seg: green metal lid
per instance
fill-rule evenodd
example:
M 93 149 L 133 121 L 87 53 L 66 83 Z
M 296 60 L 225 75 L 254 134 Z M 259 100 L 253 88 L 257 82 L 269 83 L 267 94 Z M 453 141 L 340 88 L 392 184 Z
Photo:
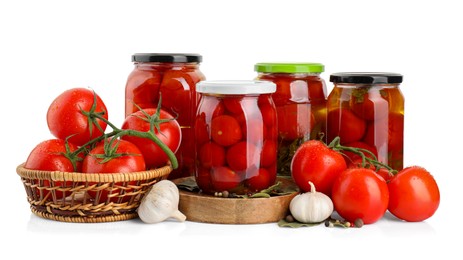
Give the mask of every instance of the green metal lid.
M 273 73 L 320 73 L 324 71 L 324 65 L 320 63 L 257 63 L 254 68 L 256 72 Z

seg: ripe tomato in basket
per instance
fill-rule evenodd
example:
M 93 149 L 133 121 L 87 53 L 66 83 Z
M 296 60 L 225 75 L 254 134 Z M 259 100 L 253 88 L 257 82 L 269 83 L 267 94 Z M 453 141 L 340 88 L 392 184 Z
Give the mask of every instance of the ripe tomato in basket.
M 105 105 L 98 95 L 95 94 L 92 90 L 83 88 L 74 88 L 65 91 L 57 97 L 51 104 L 47 112 L 47 124 L 52 134 L 59 139 L 64 139 L 68 137 L 70 142 L 80 146 L 97 137 L 104 133 L 107 124 L 99 119 L 90 119 L 84 114 L 90 111 L 101 114 L 106 119 L 108 119 L 108 113 Z
M 33 170 L 70 172 L 80 171 L 81 167 L 81 163 L 76 161 L 76 168 L 75 170 L 70 159 L 65 156 L 67 151 L 72 152 L 76 150 L 77 146 L 71 143 L 67 143 L 68 148 L 65 141 L 60 139 L 51 139 L 39 143 L 31 152 L 28 157 L 24 166 L 25 168 Z M 71 194 L 68 190 L 64 192 L 54 188 L 54 191 L 49 194 L 51 189 L 46 188 L 42 189 L 36 188 L 37 194 L 43 198 L 47 196 L 49 200 L 56 199 L 60 199 Z M 36 180 L 36 184 L 40 187 L 52 187 L 60 186 L 64 189 L 71 187 L 72 182 L 67 182 L 63 183 L 59 181 L 52 183 L 48 180 Z
M 159 130 L 155 127 L 154 131 L 157 137 L 175 153 L 179 149 L 182 137 L 182 134 L 180 126 L 176 119 L 169 113 L 162 109 L 161 108 L 159 116 L 160 120 L 167 120 L 163 123 L 159 124 Z M 140 150 L 143 155 L 146 165 L 148 169 L 161 167 L 166 165 L 168 161 L 168 157 L 164 151 L 154 142 L 149 139 L 126 135 L 121 138 L 136 145 Z M 147 108 L 142 111 L 138 111 L 127 117 L 123 123 L 122 129 L 132 129 L 145 132 L 150 129 L 149 117 L 150 117 L 156 114 L 156 108 Z
M 143 171 L 145 170 L 145 162 L 141 152 L 136 145 L 124 140 L 115 140 L 112 144 L 108 139 L 103 142 L 101 142 L 94 148 L 93 148 L 85 158 L 82 164 L 82 173 L 127 173 Z M 134 182 L 130 182 L 128 183 L 115 183 L 107 187 L 97 191 L 94 189 L 88 191 L 89 195 L 94 199 L 98 200 L 98 203 L 105 203 L 110 196 L 109 202 L 122 203 L 130 200 L 131 196 L 125 196 L 123 195 L 133 190 L 128 186 L 137 184 Z M 90 183 L 87 185 L 97 185 L 97 183 Z

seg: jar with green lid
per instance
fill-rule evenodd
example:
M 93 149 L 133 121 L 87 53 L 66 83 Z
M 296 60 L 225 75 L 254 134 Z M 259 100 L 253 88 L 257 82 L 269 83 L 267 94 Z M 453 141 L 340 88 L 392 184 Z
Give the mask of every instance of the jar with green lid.
M 324 69 L 324 65 L 320 63 L 256 63 L 255 70 L 258 74 L 257 79 L 274 82 L 277 87 L 276 92 L 272 96 L 277 110 L 278 126 L 278 174 L 284 176 L 290 176 L 290 169 L 291 159 L 298 146 L 303 142 L 312 139 L 324 139 L 326 128 L 326 102 L 327 92 L 325 82 L 320 76 Z

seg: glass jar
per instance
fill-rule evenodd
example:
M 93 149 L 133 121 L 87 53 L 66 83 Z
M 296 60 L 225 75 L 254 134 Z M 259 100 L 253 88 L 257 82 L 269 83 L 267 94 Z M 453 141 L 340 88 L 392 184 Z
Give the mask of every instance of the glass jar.
M 197 90 L 201 96 L 196 116 L 195 129 L 196 153 L 196 168 L 195 175 L 198 186 L 204 193 L 210 193 L 226 191 L 241 194 L 253 193 L 269 187 L 275 183 L 276 177 L 277 141 L 277 123 L 276 110 L 271 95 L 277 89 L 274 83 L 262 81 L 204 81 L 197 84 Z
M 195 54 L 173 53 L 138 53 L 131 56 L 134 63 L 134 69 L 128 77 L 125 92 L 125 117 L 139 110 L 137 106 L 144 108 L 148 108 L 157 107 L 160 99 L 162 96 L 162 108 L 170 113 L 175 117 L 182 128 L 182 139 L 180 147 L 176 154 L 179 164 L 179 168 L 175 170 L 169 175 L 169 179 L 190 176 L 194 174 L 194 132 L 193 128 L 195 113 L 199 99 L 195 86 L 199 81 L 206 79 L 198 67 L 202 60 L 202 56 Z
M 339 136 L 342 145 L 357 147 L 369 150 L 377 156 L 378 160 L 397 170 L 401 170 L 403 166 L 403 143 L 404 121 L 404 98 L 400 90 L 399 86 L 403 78 L 402 74 L 392 73 L 335 73 L 330 76 L 330 81 L 334 83 L 334 87 L 328 98 L 327 107 L 328 111 L 327 122 L 327 132 L 328 142 Z M 348 164 L 355 163 L 355 157 L 348 156 L 346 161 Z
M 325 82 L 320 76 L 324 69 L 324 65 L 317 63 L 257 63 L 254 70 L 258 72 L 257 80 L 265 80 L 274 82 L 277 86 L 276 92 L 272 96 L 277 110 L 278 122 L 278 174 L 284 176 L 290 176 L 290 168 L 291 160 L 297 148 L 301 143 L 310 139 L 320 139 L 324 140 L 326 129 L 326 98 L 327 94 Z

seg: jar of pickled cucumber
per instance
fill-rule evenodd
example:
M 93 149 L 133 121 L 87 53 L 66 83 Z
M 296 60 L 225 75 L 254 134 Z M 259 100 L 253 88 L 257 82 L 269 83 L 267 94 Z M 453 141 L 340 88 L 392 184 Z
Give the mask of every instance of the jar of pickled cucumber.
M 275 91 L 276 87 L 274 83 L 263 81 L 203 81 L 197 84 L 197 91 L 200 95 L 200 102 L 198 106 L 195 123 L 196 165 L 195 178 L 200 189 L 206 193 L 211 193 L 227 191 L 238 194 L 244 194 L 256 192 L 267 188 L 275 183 L 276 177 L 277 141 L 277 123 L 276 110 L 271 95 Z
M 313 139 L 320 139 L 325 140 L 326 124 L 326 87 L 325 82 L 320 75 L 324 70 L 324 65 L 320 63 L 257 63 L 254 70 L 258 72 L 257 79 L 274 82 L 277 86 L 276 92 L 272 96 L 277 110 L 278 124 L 278 174 L 284 176 L 290 176 L 290 166 L 292 157 L 299 145 L 308 140 Z
M 379 161 L 388 165 L 394 169 L 399 170 L 403 168 L 404 99 L 399 86 L 402 82 L 403 75 L 395 73 L 335 73 L 330 75 L 330 80 L 335 85 L 328 97 L 327 104 L 327 137 L 329 142 L 338 136 L 342 145 L 362 148 L 370 151 L 377 157 Z M 347 157 L 347 164 L 356 163 L 359 158 Z

